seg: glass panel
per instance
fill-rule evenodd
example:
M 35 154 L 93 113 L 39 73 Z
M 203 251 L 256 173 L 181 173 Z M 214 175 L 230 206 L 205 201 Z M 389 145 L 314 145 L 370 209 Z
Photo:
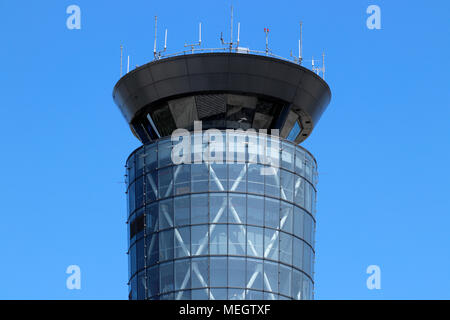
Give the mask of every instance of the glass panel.
M 147 270 L 147 285 L 148 291 L 147 296 L 150 297 L 157 295 L 159 292 L 159 266 L 157 265 L 148 269 Z
M 185 97 L 177 99 L 173 99 L 168 102 L 171 113 L 174 119 L 175 123 L 178 128 L 185 128 L 189 130 L 192 128 L 194 121 L 198 119 L 197 111 L 195 103 L 195 96 L 188 96 L 190 97 Z
M 308 242 L 310 244 L 312 244 L 312 235 L 313 221 L 312 217 L 308 214 L 305 214 L 304 217 L 304 240 Z
M 292 233 L 293 227 L 293 205 L 289 204 L 285 202 L 281 201 L 281 211 L 280 226 L 281 230 L 286 231 L 284 232 Z
M 153 204 L 146 206 L 146 223 L 147 233 L 149 234 L 157 231 L 158 227 L 158 223 L 159 213 L 158 205 L 157 203 L 153 203 Z
M 131 267 L 131 275 L 133 275 L 135 274 L 137 270 L 136 254 L 136 244 L 133 244 L 129 250 L 129 263 Z
M 229 225 L 228 228 L 228 237 L 229 241 L 228 246 L 228 254 L 231 255 L 245 255 L 246 244 L 245 243 L 245 227 L 241 225 Z
M 295 167 L 295 171 L 297 175 L 304 176 L 305 174 L 304 170 L 305 156 L 305 152 L 299 148 L 296 149 Z
M 245 195 L 235 195 L 231 194 L 229 195 L 228 218 L 228 222 L 230 223 L 234 223 L 245 224 L 246 222 L 246 205 L 247 199 Z
M 197 163 L 191 165 L 191 170 L 192 188 L 192 192 L 207 192 L 208 190 L 208 178 L 209 176 L 208 165 L 204 163 Z
M 174 200 L 174 220 L 175 226 L 179 226 L 186 225 L 190 224 L 190 197 L 188 196 L 184 196 L 180 197 L 176 197 Z
M 185 259 L 176 261 L 174 266 L 175 268 L 175 290 L 181 290 L 192 287 L 191 286 L 191 276 L 190 259 Z M 177 293 L 175 297 L 176 297 L 176 299 L 179 294 Z
M 183 165 L 175 166 L 174 173 L 175 186 L 174 193 L 176 195 L 185 194 L 190 192 L 191 176 L 190 167 L 191 166 L 187 164 Z
M 247 223 L 251 225 L 255 225 L 262 226 L 264 225 L 264 199 L 265 198 L 256 196 L 248 195 L 247 204 Z
M 303 210 L 295 206 L 294 207 L 294 235 L 303 239 L 304 237 L 304 215 L 305 215 Z
M 312 214 L 312 209 L 311 196 L 312 188 L 311 184 L 307 183 L 305 185 L 305 208 L 308 212 Z
M 208 287 L 209 281 L 208 262 L 208 258 L 195 258 L 193 259 L 192 260 L 192 287 L 195 288 L 199 288 Z M 205 299 L 209 299 L 207 294 Z M 193 293 L 193 297 L 194 299 L 194 295 Z
M 312 182 L 312 159 L 311 161 L 309 155 L 305 156 L 307 157 L 305 163 L 305 176 L 308 181 Z
M 293 171 L 294 171 L 294 155 L 295 153 L 294 146 L 289 143 L 283 142 L 282 144 L 281 163 L 282 167 L 288 170 Z
M 248 164 L 248 193 L 264 194 L 264 175 L 261 175 L 261 171 L 263 167 L 262 165 L 256 164 Z
M 225 288 L 212 288 L 214 289 L 210 289 L 210 299 L 213 300 L 227 300 L 227 289 Z
M 290 141 L 294 141 L 296 137 L 297 137 L 301 130 L 300 126 L 299 125 L 297 120 L 294 124 L 294 125 L 289 133 L 288 137 L 286 139 Z
M 245 164 L 238 164 L 230 163 L 228 166 L 229 181 L 228 182 L 228 190 L 238 192 L 246 192 L 247 168 Z
M 135 183 L 133 183 L 129 188 L 127 193 L 128 201 L 129 214 L 131 214 L 135 209 L 136 208 L 135 203 Z
M 170 294 L 165 294 L 160 296 L 160 300 L 174 300 L 174 293 L 168 293 Z
M 169 262 L 160 265 L 160 285 L 161 293 L 164 293 L 169 292 L 174 290 L 173 263 L 174 262 Z
M 144 272 L 140 272 L 137 278 L 137 299 L 140 300 L 144 300 L 146 295 L 146 287 L 145 278 L 145 274 Z
M 301 240 L 297 238 L 293 238 L 293 266 L 299 269 L 303 270 L 303 245 L 305 243 Z
M 304 207 L 304 196 L 305 190 L 304 192 L 305 186 L 305 182 L 304 178 L 300 177 L 301 176 L 297 176 L 295 177 L 294 192 L 294 200 L 295 204 L 299 206 Z
M 309 278 L 305 275 L 303 275 L 303 299 L 311 300 L 312 298 L 312 284 Z
M 225 257 L 211 257 L 210 260 L 210 277 L 211 281 L 210 286 L 213 287 L 227 287 L 227 258 Z
M 189 227 L 185 227 L 183 228 L 179 228 L 174 230 L 175 244 L 175 257 L 178 258 L 188 256 L 190 255 L 190 231 L 191 231 Z
M 159 243 L 160 261 L 170 260 L 173 259 L 174 241 L 174 236 L 173 229 L 163 231 L 159 233 Z
M 166 228 L 173 227 L 173 199 L 168 199 L 159 202 L 159 230 L 166 229 Z
M 197 226 L 192 226 L 191 233 L 191 250 L 192 250 L 191 254 L 194 255 L 204 255 L 208 254 L 208 225 L 201 225 Z
M 209 203 L 210 207 L 210 222 L 213 223 L 226 223 L 227 221 L 227 193 L 218 193 L 214 194 L 210 194 L 210 199 Z
M 214 163 L 210 165 L 210 191 L 225 191 L 227 186 L 227 166 L 225 163 L 221 164 L 218 164 Z
M 167 166 L 173 164 L 172 159 L 171 161 L 172 141 L 170 140 L 163 140 L 158 143 L 158 166 L 159 168 Z
M 145 261 L 144 260 L 144 252 L 145 254 L 144 247 L 144 238 L 141 238 L 141 239 L 137 241 L 136 246 L 137 268 L 138 271 L 143 269 Z
M 143 206 L 144 204 L 144 193 L 143 176 L 142 176 L 138 178 L 135 183 L 135 190 L 136 194 L 135 196 L 136 208 L 139 208 Z
M 248 290 L 246 293 L 246 299 L 249 300 L 263 300 L 263 292 L 258 291 Z
M 265 198 L 265 220 L 264 224 L 266 227 L 279 228 L 280 216 L 280 201 L 269 198 Z
M 145 178 L 146 180 L 146 198 L 147 203 L 152 202 L 156 200 L 158 196 L 158 173 L 157 171 L 153 171 L 153 172 L 146 174 Z
M 263 228 L 248 226 L 247 229 L 247 254 L 248 256 L 252 256 L 263 257 Z
M 302 291 L 303 273 L 294 269 L 293 268 L 293 273 L 292 290 L 292 294 L 293 298 L 297 300 L 301 300 L 302 298 Z
M 131 286 L 132 290 L 131 293 L 131 299 L 133 300 L 137 300 L 137 276 L 136 276 L 132 278 L 130 282 L 131 282 Z
M 249 288 L 257 289 L 262 290 L 263 288 L 263 273 L 262 275 L 263 267 L 263 260 L 249 259 L 247 259 L 246 281 L 246 287 Z
M 209 300 L 209 290 L 207 289 L 199 289 L 197 290 L 191 290 L 191 294 L 192 300 Z
M 143 175 L 144 171 L 144 148 L 141 148 L 141 149 L 137 151 L 135 155 L 136 169 L 136 177 Z
M 173 192 L 173 167 L 166 167 L 168 168 L 161 169 L 158 171 L 158 175 L 159 193 L 160 198 L 166 198 L 172 196 Z
M 310 247 L 305 243 L 304 242 L 303 251 L 303 271 L 309 275 L 311 275 L 312 253 L 312 251 Z
M 292 202 L 293 200 L 294 179 L 294 175 L 291 173 L 284 170 L 280 170 L 281 174 L 281 198 L 288 201 Z
M 291 282 L 292 272 L 292 268 L 280 264 L 279 269 L 279 293 L 282 294 L 286 296 L 291 296 L 291 286 L 292 280 Z
M 154 171 L 157 167 L 157 159 L 156 144 L 152 144 L 150 145 L 146 145 L 145 148 L 145 155 L 144 153 L 145 158 L 145 162 L 146 172 L 150 172 Z
M 264 290 L 271 292 L 278 292 L 278 264 L 268 261 L 264 261 Z
M 272 167 L 265 167 L 266 171 L 265 180 L 265 193 L 266 195 L 279 198 L 280 196 L 280 170 Z
M 246 290 L 242 289 L 229 288 L 228 291 L 228 300 L 244 300 L 245 291 Z
M 178 300 L 191 300 L 191 290 L 183 290 L 185 291 L 180 291 L 175 293 L 175 299 Z
M 201 194 L 197 195 L 192 195 L 191 198 L 191 223 L 194 224 L 207 223 L 208 221 L 208 194 Z
M 222 254 L 226 255 L 227 253 L 227 225 L 210 225 L 210 230 L 211 234 L 210 239 L 210 254 Z
M 127 163 L 127 170 L 128 180 L 131 182 L 133 182 L 135 178 L 135 155 L 133 155 L 135 154 L 131 155 Z
M 293 237 L 282 232 L 280 232 L 280 261 L 281 261 L 287 264 L 292 265 L 292 257 L 293 243 Z
M 245 271 L 246 266 L 246 262 L 245 258 L 239 258 L 229 257 L 228 260 L 228 286 L 231 287 L 245 288 L 245 283 L 246 275 Z
M 149 266 L 153 265 L 157 263 L 159 259 L 159 237 L 158 233 L 154 233 L 154 234 L 145 238 L 146 240 L 147 260 L 146 265 Z
M 131 220 L 130 225 L 130 233 L 131 241 L 133 241 L 133 237 L 139 238 L 143 236 L 144 225 L 145 221 L 144 222 L 143 208 L 140 209 L 140 210 L 133 215 L 133 217 L 136 216 L 136 218 Z
M 265 228 L 264 231 L 264 257 L 270 259 L 274 260 L 278 260 L 279 254 L 279 232 L 275 230 Z

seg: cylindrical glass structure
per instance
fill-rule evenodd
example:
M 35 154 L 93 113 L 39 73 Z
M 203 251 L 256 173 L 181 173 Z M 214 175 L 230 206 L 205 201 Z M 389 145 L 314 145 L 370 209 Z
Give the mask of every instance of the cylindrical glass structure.
M 217 131 L 214 142 L 221 141 L 226 150 L 210 149 L 211 142 L 201 133 L 190 133 L 188 138 L 191 142 L 189 147 L 193 154 L 202 153 L 200 157 L 193 156 L 183 163 L 174 164 L 172 150 L 180 141 L 172 142 L 169 137 L 141 147 L 134 151 L 127 160 L 128 226 L 129 252 L 129 299 L 248 299 L 313 299 L 313 273 L 317 166 L 313 156 L 303 148 L 285 140 L 266 135 L 255 135 L 234 131 Z M 235 141 L 242 141 L 242 146 L 230 158 L 227 147 L 237 145 Z M 269 148 L 271 159 L 279 159 L 268 163 L 265 158 Z M 194 147 L 194 141 L 201 141 L 201 148 Z M 217 161 L 217 154 L 223 155 L 222 161 Z

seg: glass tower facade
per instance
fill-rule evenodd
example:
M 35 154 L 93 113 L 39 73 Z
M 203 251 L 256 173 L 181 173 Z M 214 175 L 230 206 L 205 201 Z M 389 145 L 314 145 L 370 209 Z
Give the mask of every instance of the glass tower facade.
M 144 145 L 133 152 L 128 159 L 126 165 L 127 174 L 129 263 L 129 299 L 194 299 L 313 299 L 313 272 L 317 165 L 311 154 L 303 148 L 289 141 L 266 135 L 254 139 L 235 131 L 220 131 L 223 145 L 228 146 L 239 138 L 244 140 L 244 147 L 236 152 L 236 157 L 230 160 L 224 152 L 222 162 L 209 161 L 175 164 L 172 160 L 172 150 L 178 142 L 174 142 L 168 137 Z M 269 146 L 279 161 L 269 164 L 260 160 L 263 152 L 253 144 Z M 204 153 L 208 148 L 208 142 L 204 142 L 199 151 L 192 147 L 193 159 L 195 152 Z

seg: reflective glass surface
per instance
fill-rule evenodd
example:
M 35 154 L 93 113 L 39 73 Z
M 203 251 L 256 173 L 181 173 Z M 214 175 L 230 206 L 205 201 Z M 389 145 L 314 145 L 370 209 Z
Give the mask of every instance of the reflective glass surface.
M 139 148 L 127 160 L 127 183 L 130 299 L 311 299 L 313 295 L 313 277 L 316 183 L 316 165 L 313 157 L 304 149 L 285 141 L 276 144 L 279 163 L 273 167 L 260 160 L 258 148 L 249 147 L 249 137 L 243 137 L 247 143 L 241 152 L 244 160 L 236 163 L 235 157 L 223 163 L 189 163 L 174 165 L 171 159 L 171 151 L 174 143 L 167 139 Z M 223 141 L 227 142 L 237 137 L 223 132 Z M 270 136 L 261 136 L 255 141 L 275 139 Z

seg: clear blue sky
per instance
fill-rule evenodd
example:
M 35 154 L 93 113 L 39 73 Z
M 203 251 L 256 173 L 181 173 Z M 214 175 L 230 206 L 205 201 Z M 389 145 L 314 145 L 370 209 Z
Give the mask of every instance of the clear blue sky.
M 327 55 L 327 80 L 334 95 L 331 104 L 305 145 L 317 158 L 319 165 L 316 283 L 316 299 L 450 299 L 450 169 L 450 89 L 449 73 L 450 3 L 446 1 L 334 1 L 234 1 L 236 21 L 241 21 L 241 44 L 255 49 L 264 49 L 264 27 L 270 27 L 270 44 L 275 53 L 288 57 L 290 49 L 297 49 L 299 19 L 304 21 L 304 55 L 319 57 L 323 49 Z M 154 14 L 159 16 L 161 40 L 165 26 L 169 29 L 169 51 L 179 51 L 185 42 L 197 40 L 197 23 L 202 20 L 204 46 L 218 47 L 220 30 L 228 37 L 230 1 L 44 1 L 23 1 L 1 0 L 0 5 L 0 86 L 1 90 L 0 131 L 2 181 L 0 189 L 0 299 L 127 299 L 126 208 L 123 179 L 125 159 L 139 145 L 112 99 L 112 89 L 119 76 L 119 47 L 122 42 L 134 65 L 142 65 L 152 59 Z M 67 290 L 65 269 L 72 264 L 80 265 L 82 274 L 82 290 Z M 373 264 L 381 266 L 381 290 L 367 290 L 366 285 L 366 267 Z M 81 30 L 68 30 L 66 8 L 72 4 L 80 5 L 82 15 Z M 380 5 L 382 30 L 368 30 L 366 8 L 372 4 Z

